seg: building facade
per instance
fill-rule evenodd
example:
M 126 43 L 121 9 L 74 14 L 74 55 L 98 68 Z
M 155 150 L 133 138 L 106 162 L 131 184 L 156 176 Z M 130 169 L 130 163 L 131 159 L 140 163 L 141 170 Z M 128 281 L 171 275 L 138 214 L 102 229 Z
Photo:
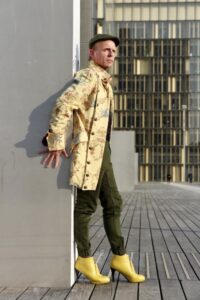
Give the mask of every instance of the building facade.
M 118 130 L 134 130 L 136 134 L 136 149 L 139 155 L 138 177 L 139 181 L 165 181 L 170 179 L 175 182 L 194 181 L 200 181 L 200 48 L 200 1 L 146 0 L 96 0 L 93 9 L 95 31 L 99 33 L 109 33 L 119 36 L 121 41 L 116 61 L 112 71 L 113 75 L 113 85 L 115 96 L 115 106 L 114 127 Z

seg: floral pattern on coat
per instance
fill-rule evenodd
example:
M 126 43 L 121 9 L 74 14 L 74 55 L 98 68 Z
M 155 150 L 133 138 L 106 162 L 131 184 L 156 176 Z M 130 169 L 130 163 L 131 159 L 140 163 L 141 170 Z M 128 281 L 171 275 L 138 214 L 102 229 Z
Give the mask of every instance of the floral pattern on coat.
M 72 153 L 72 159 L 70 173 L 70 184 L 78 187 L 84 190 L 95 190 L 98 182 L 103 156 L 108 126 L 109 114 L 110 110 L 113 114 L 113 92 L 110 84 L 111 76 L 103 69 L 92 61 L 91 60 L 89 67 L 78 72 L 75 75 L 73 84 L 59 97 L 53 110 L 50 122 L 50 129 L 47 137 L 48 147 L 50 151 L 57 150 L 63 150 L 65 147 L 65 139 L 68 121 L 73 117 L 73 129 L 71 149 Z

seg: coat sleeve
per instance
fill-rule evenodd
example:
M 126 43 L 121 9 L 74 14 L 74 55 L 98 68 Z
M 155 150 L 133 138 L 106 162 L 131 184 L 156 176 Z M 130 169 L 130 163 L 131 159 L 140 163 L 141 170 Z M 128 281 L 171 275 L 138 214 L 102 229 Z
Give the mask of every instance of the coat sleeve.
M 47 135 L 47 141 L 48 147 L 50 151 L 57 150 L 63 150 L 65 147 L 65 134 L 67 130 L 67 126 L 69 122 L 73 115 L 73 110 L 78 110 L 82 105 L 84 101 L 94 90 L 96 86 L 96 80 L 95 75 L 88 69 L 80 71 L 75 75 L 73 84 L 57 99 L 55 106 L 53 109 L 49 126 L 49 131 Z

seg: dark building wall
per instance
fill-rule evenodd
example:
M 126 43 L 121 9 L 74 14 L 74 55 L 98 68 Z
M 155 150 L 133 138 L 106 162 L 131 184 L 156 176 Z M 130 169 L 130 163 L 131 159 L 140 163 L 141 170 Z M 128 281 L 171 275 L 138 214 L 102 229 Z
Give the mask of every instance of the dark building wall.
M 139 157 L 138 177 L 140 181 L 159 181 L 166 180 L 169 173 L 173 181 L 187 181 L 191 172 L 193 176 L 193 180 L 200 181 L 200 64 L 200 13 L 200 1 L 193 2 L 189 1 L 156 1 L 152 2 L 130 1 L 125 2 L 104 0 L 103 18 L 97 19 L 98 27 L 102 25 L 103 31 L 120 36 L 121 41 L 118 56 L 113 69 L 114 77 L 113 83 L 115 92 L 115 128 L 123 130 L 136 130 L 136 145 Z

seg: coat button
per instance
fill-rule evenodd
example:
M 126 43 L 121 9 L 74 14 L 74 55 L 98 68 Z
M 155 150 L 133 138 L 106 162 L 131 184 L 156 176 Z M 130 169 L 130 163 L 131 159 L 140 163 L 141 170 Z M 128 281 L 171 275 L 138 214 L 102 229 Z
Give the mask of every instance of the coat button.
M 89 174 L 86 174 L 86 177 L 89 177 Z
M 84 186 L 84 189 L 87 189 L 87 186 Z
M 90 164 L 89 160 L 88 162 L 87 160 L 87 164 Z
M 94 148 L 90 146 L 89 149 L 90 150 L 92 150 Z
M 97 121 L 99 119 L 95 118 L 94 121 Z
M 94 135 L 96 133 L 93 132 L 90 134 Z

